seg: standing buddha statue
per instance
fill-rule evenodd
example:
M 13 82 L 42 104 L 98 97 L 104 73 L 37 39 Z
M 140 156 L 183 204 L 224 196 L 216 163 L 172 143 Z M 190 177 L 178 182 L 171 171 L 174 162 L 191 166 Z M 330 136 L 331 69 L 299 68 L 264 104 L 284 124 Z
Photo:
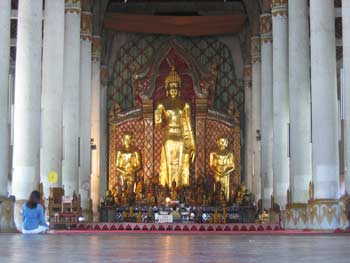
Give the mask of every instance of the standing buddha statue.
M 210 153 L 210 167 L 214 174 L 215 184 L 214 186 L 220 183 L 221 187 L 225 194 L 226 201 L 229 201 L 230 195 L 230 174 L 235 168 L 233 152 L 227 149 L 228 143 L 228 138 L 219 138 L 217 141 L 218 149 L 215 151 Z
M 173 66 L 168 76 L 165 79 L 165 85 L 167 97 L 166 99 L 157 104 L 155 111 L 155 124 L 159 129 L 164 123 L 165 134 L 161 149 L 161 155 L 159 177 L 161 186 L 171 185 L 174 180 L 178 187 L 189 186 L 189 171 L 190 163 L 194 161 L 195 155 L 195 142 L 191 125 L 191 118 L 190 105 L 180 98 L 181 79 Z
M 141 167 L 141 160 L 139 151 L 133 148 L 131 145 L 132 138 L 130 134 L 124 133 L 122 139 L 123 147 L 117 151 L 116 158 L 116 168 L 121 174 L 122 184 L 124 188 L 128 189 L 129 193 L 133 193 L 135 189 L 136 173 Z

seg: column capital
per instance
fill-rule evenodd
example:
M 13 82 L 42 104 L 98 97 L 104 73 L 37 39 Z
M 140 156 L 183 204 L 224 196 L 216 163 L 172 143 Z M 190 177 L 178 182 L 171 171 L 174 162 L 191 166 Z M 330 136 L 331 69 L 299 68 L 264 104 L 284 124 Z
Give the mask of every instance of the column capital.
M 102 83 L 101 87 L 105 87 L 109 84 L 108 83 L 109 74 L 107 65 L 101 64 L 100 71 L 100 75 L 101 85 Z
M 246 64 L 245 66 L 244 64 L 243 73 L 243 78 L 245 82 L 251 82 L 252 78 L 252 65 L 250 64 Z
M 282 17 L 286 17 L 288 14 L 288 0 L 273 0 L 272 3 L 272 15 L 275 17 L 279 16 Z
M 65 13 L 73 13 L 80 14 L 81 12 L 81 5 L 80 0 L 65 0 Z
M 261 47 L 260 40 L 261 42 L 260 36 L 253 36 L 255 37 L 251 37 L 251 50 L 252 64 L 259 63 L 261 62 Z
M 81 11 L 81 31 L 80 36 L 82 40 L 92 41 L 92 21 L 93 17 L 91 12 L 87 12 L 83 11 L 82 13 Z
M 272 0 L 271 7 L 273 8 L 279 6 L 287 6 L 288 4 L 288 0 Z
M 261 42 L 263 43 L 267 43 L 272 42 L 272 17 L 270 13 L 266 13 L 261 15 L 260 16 L 260 26 Z
M 92 38 L 92 61 L 96 62 L 99 61 L 100 61 L 101 57 L 102 45 L 101 41 L 101 37 L 98 35 L 93 35 Z

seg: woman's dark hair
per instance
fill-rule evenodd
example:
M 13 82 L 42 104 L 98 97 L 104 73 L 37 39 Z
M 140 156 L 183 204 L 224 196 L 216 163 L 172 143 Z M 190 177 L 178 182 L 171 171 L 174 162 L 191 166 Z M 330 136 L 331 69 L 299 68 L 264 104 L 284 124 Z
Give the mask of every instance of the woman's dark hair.
M 28 202 L 26 204 L 27 207 L 32 209 L 37 207 L 37 204 L 40 203 L 40 192 L 35 190 L 36 191 L 32 191 L 29 198 Z

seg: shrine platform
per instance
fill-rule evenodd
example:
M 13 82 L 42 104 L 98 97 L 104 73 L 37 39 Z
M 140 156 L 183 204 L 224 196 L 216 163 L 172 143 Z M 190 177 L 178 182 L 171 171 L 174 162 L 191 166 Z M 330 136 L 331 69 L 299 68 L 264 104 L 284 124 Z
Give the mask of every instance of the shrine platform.
M 312 235 L 350 235 L 350 229 L 320 230 L 300 229 L 302 230 L 290 230 L 282 229 L 279 224 L 261 223 L 241 223 L 219 224 L 212 224 L 208 223 L 204 224 L 200 223 L 140 223 L 124 222 L 122 223 L 79 223 L 76 225 L 70 225 L 70 229 L 53 229 L 49 230 L 48 234 L 111 234 L 115 233 L 122 234 L 171 234 L 208 235 L 212 234 L 216 235 L 220 234 L 229 235 L 294 235 L 298 236 L 303 235 L 307 236 Z
M 168 232 L 181 233 L 215 233 L 256 232 L 268 232 L 281 231 L 279 224 L 259 223 L 231 223 L 227 224 L 195 223 L 143 223 L 124 222 L 120 223 L 79 223 L 75 225 L 70 225 L 70 229 L 60 230 L 49 230 L 53 233 L 59 233 L 60 231 L 69 232 L 73 232 L 78 231 L 79 233 L 88 232 L 99 232 L 97 231 L 106 232 L 110 231 L 127 232 L 163 232 L 170 233 Z

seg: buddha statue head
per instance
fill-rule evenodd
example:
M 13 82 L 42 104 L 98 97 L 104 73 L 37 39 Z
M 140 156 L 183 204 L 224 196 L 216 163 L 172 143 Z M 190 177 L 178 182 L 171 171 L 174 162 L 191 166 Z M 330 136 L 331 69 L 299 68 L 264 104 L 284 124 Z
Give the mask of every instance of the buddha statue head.
M 223 150 L 227 148 L 228 144 L 228 139 L 224 137 L 219 137 L 221 138 L 217 139 L 217 144 L 220 150 Z
M 169 74 L 165 79 L 165 85 L 167 96 L 171 96 L 169 97 L 174 98 L 180 95 L 181 79 L 179 75 L 176 71 L 174 66 L 173 65 Z
M 124 135 L 123 133 L 122 139 L 122 143 L 126 149 L 129 149 L 131 146 L 132 137 L 131 134 L 127 133 L 125 133 Z

